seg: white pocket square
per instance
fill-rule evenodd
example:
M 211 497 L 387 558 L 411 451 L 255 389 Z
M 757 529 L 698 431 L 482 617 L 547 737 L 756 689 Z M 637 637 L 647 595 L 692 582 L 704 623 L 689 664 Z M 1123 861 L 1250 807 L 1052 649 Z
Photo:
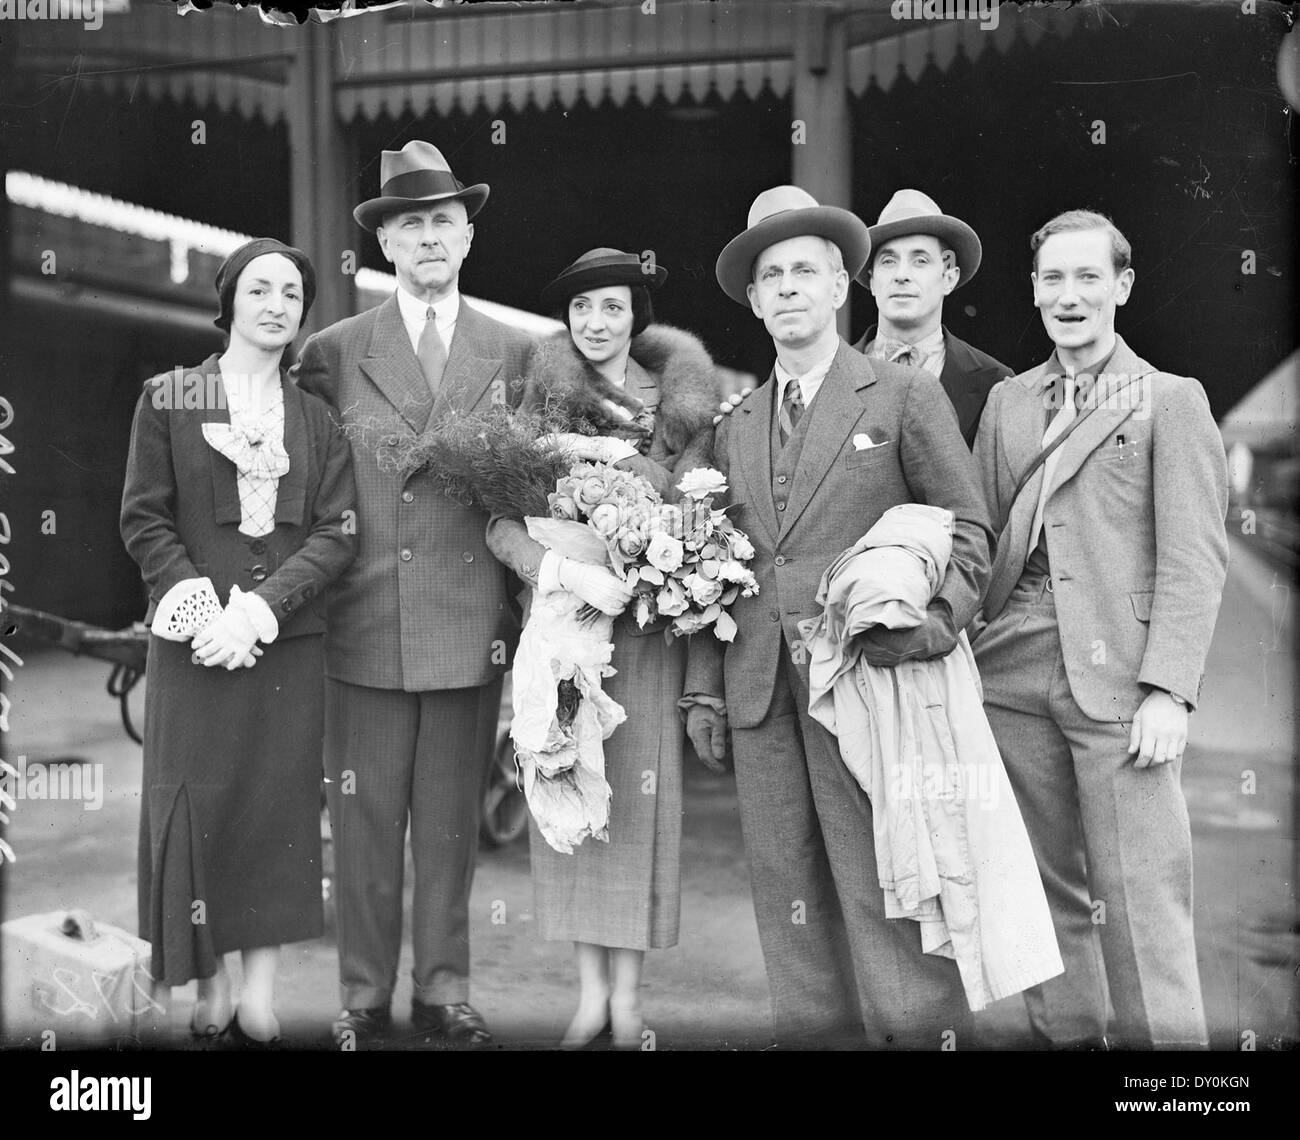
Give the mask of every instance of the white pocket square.
M 883 445 L 873 442 L 869 434 L 863 433 L 859 433 L 854 435 L 852 441 L 856 451 L 860 451 L 869 449 Z

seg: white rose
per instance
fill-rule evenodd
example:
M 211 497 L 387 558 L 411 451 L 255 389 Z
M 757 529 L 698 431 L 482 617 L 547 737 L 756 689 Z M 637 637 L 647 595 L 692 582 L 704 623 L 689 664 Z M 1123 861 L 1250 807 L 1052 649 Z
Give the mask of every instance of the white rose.
M 681 541 L 668 534 L 661 532 L 653 536 L 646 550 L 646 559 L 651 565 L 664 572 L 671 572 L 682 566 L 683 554 L 683 545 Z
M 698 573 L 693 573 L 688 575 L 683 579 L 683 583 L 689 591 L 692 599 L 699 605 L 708 605 L 718 600 L 722 594 L 723 584 L 715 579 L 709 579 Z
M 727 489 L 727 483 L 722 473 L 712 468 L 700 467 L 687 472 L 676 487 L 689 499 L 701 500 L 711 495 L 720 494 Z
M 748 537 L 740 532 L 735 532 L 730 538 L 730 547 L 733 558 L 743 561 L 747 561 L 755 558 L 755 551 Z

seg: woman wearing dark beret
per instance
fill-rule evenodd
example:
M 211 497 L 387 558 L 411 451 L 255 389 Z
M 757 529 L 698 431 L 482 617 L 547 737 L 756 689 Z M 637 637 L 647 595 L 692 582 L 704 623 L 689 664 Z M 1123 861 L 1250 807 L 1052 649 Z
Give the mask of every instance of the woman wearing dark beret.
M 323 594 L 355 556 L 354 493 L 350 454 L 324 403 L 296 388 L 282 368 L 284 357 L 312 303 L 316 278 L 306 255 L 273 239 L 261 237 L 232 252 L 216 275 L 220 312 L 214 323 L 227 334 L 227 347 L 193 368 L 146 381 L 134 418 L 121 515 L 121 535 L 143 574 L 150 600 L 139 868 L 140 934 L 152 943 L 152 971 L 158 986 L 177 986 L 198 978 L 198 999 L 190 1028 L 197 1037 L 227 1036 L 245 1047 L 273 1043 L 281 1036 L 272 998 L 280 944 L 318 937 L 322 930 L 320 839 Z M 237 1012 L 223 955 L 242 951 L 243 979 Z
M 686 642 L 665 642 L 662 620 L 640 629 L 626 611 L 614 622 L 612 663 L 618 672 L 605 681 L 605 691 L 626 709 L 627 719 L 605 743 L 605 775 L 612 789 L 607 843 L 588 838 L 569 855 L 554 851 L 531 824 L 530 853 L 538 925 L 544 939 L 574 941 L 581 987 L 579 1003 L 562 1045 L 575 1049 L 609 1030 L 618 1046 L 640 1047 L 642 1027 L 639 990 L 644 951 L 676 945 L 679 926 L 682 729 L 676 706 L 684 684 Z M 602 248 L 589 251 L 562 272 L 543 292 L 543 305 L 555 311 L 568 327 L 537 346 L 525 378 L 524 410 L 560 407 L 601 434 L 563 436 L 575 458 L 615 463 L 645 477 L 669 502 L 681 498 L 675 486 L 685 471 L 708 464 L 711 419 L 722 395 L 713 363 L 703 344 L 691 334 L 653 321 L 649 291 L 662 285 L 667 271 L 619 250 Z M 538 591 L 565 588 L 607 613 L 620 613 L 630 597 L 625 585 L 607 569 L 563 559 L 531 539 L 520 522 L 494 517 L 487 538 L 495 554 Z

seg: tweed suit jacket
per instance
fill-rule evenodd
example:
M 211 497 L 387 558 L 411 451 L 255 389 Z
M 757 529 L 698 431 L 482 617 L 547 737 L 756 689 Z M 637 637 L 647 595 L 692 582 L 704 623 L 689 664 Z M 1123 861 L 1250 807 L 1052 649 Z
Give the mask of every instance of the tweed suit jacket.
M 278 483 L 273 532 L 253 537 L 238 531 L 241 512 L 235 463 L 209 445 L 201 432 L 204 422 L 231 423 L 221 387 L 218 353 L 194 368 L 148 379 L 135 411 L 119 526 L 128 552 L 140 567 L 150 596 L 145 622 L 152 622 L 159 600 L 180 580 L 209 576 L 223 606 L 233 585 L 258 595 L 270 606 L 280 624 L 278 639 L 324 631 L 326 590 L 355 558 L 356 544 L 345 515 L 356 506 L 349 448 L 332 421 L 329 408 L 282 377 L 285 416 L 284 444 L 291 466 Z
M 792 483 L 773 492 L 771 442 L 776 380 L 771 376 L 716 428 L 713 462 L 728 478 L 733 521 L 748 534 L 757 553 L 752 564 L 760 589 L 755 597 L 738 599 L 732 611 L 739 628 L 733 643 L 725 646 L 711 636 L 692 636 L 685 693 L 725 699 L 730 724 L 742 728 L 756 727 L 768 710 L 776 680 L 782 635 L 804 670 L 807 656 L 799 655 L 799 621 L 817 615 L 816 592 L 825 568 L 893 506 L 914 501 L 947 508 L 955 514 L 953 549 L 946 576 L 936 596 L 947 602 L 960 629 L 973 617 L 981 599 L 988 574 L 991 531 L 974 461 L 961 436 L 956 418 L 936 378 L 923 370 L 869 359 L 842 341 L 818 394 L 804 416 L 810 419 Z M 859 450 L 853 439 L 867 434 L 874 446 Z
M 944 363 L 939 379 L 956 413 L 963 437 L 969 447 L 973 447 L 980 420 L 989 392 L 996 383 L 1013 375 L 1013 370 L 992 357 L 952 334 L 945 326 L 943 330 L 944 350 Z M 878 326 L 871 325 L 853 347 L 864 354 L 876 335 Z
M 332 593 L 326 642 L 327 675 L 352 684 L 417 692 L 483 685 L 506 667 L 518 636 L 518 617 L 504 570 L 485 545 L 486 514 L 444 496 L 428 473 L 404 479 L 380 469 L 374 445 L 375 437 L 393 432 L 418 433 L 446 412 L 484 408 L 494 402 L 515 402 L 533 343 L 529 337 L 479 312 L 463 299 L 437 398 L 432 400 L 394 296 L 372 309 L 323 329 L 304 344 L 295 373 L 300 387 L 328 401 L 344 424 L 376 427 L 352 439 L 358 498 L 358 557 Z
M 1099 407 L 1062 445 L 1043 513 L 1063 656 L 1073 696 L 1085 714 L 1099 721 L 1131 720 L 1149 685 L 1165 689 L 1196 703 L 1226 575 L 1227 470 L 1223 444 L 1202 386 L 1195 379 L 1159 372 L 1120 339 L 1098 386 Z M 974 450 L 1000 539 L 983 616 L 989 622 L 1002 610 L 1025 567 L 1034 510 L 1044 476 L 1041 466 L 1012 504 L 1015 483 L 1041 449 L 1046 420 L 1048 363 L 998 384 L 990 395 Z M 1128 376 L 1137 380 L 1122 391 L 1115 387 Z

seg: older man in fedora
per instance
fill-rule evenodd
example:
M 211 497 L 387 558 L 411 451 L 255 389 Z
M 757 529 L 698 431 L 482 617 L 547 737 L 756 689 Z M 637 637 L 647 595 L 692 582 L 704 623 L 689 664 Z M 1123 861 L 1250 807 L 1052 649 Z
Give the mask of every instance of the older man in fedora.
M 969 1016 L 956 963 L 922 953 L 918 923 L 888 920 L 874 856 L 872 805 L 841 759 L 836 739 L 809 715 L 808 667 L 797 624 L 817 614 L 815 591 L 828 564 L 893 506 L 916 501 L 949 509 L 956 515 L 951 562 L 922 625 L 911 631 L 874 631 L 863 640 L 868 661 L 885 666 L 945 655 L 976 611 L 988 572 L 990 531 L 976 468 L 937 379 L 924 370 L 866 358 L 838 337 L 835 317 L 871 250 L 866 224 L 846 210 L 823 206 L 796 186 L 763 191 L 750 209 L 747 229 L 722 250 L 715 272 L 725 293 L 765 323 L 777 357 L 771 376 L 715 429 L 714 462 L 728 477 L 735 520 L 751 537 L 759 594 L 735 603 L 736 638 L 729 646 L 707 637 L 692 638 L 684 700 L 689 736 L 706 765 L 722 759 L 728 722 L 732 731 L 738 797 L 778 1042 L 784 1045 L 848 1043 L 935 1048 L 964 1037 Z
M 943 213 L 931 197 L 913 188 L 896 191 L 870 230 L 871 262 L 856 279 L 874 295 L 879 321 L 853 346 L 871 358 L 924 368 L 938 378 L 956 412 L 967 446 L 973 446 L 983 408 L 993 385 L 1012 374 L 1012 369 L 952 334 L 942 323 L 944 300 L 951 292 L 968 284 L 979 268 L 982 254 L 981 240 L 966 222 Z
M 491 1040 L 481 1017 L 469 1003 L 468 901 L 475 863 L 483 770 L 496 720 L 493 697 L 518 630 L 505 570 L 485 546 L 486 515 L 443 495 L 428 474 L 400 480 L 379 469 L 374 451 L 354 443 L 358 499 L 359 556 L 339 583 L 331 603 L 326 643 L 327 699 L 325 766 L 335 851 L 342 1010 L 332 1029 L 336 1041 L 346 1046 L 382 1036 L 388 1029 L 402 934 L 403 871 L 408 820 L 414 869 L 412 1021 L 415 1029 L 460 1045 L 481 1046 Z M 390 424 L 417 434 L 439 416 L 511 399 L 531 353 L 530 339 L 462 301 L 457 282 L 489 187 L 458 182 L 437 147 L 415 140 L 381 157 L 381 194 L 354 209 L 355 221 L 374 235 L 397 277 L 397 292 L 376 308 L 334 324 L 306 341 L 298 367 L 299 384 L 330 402 L 346 423 Z

